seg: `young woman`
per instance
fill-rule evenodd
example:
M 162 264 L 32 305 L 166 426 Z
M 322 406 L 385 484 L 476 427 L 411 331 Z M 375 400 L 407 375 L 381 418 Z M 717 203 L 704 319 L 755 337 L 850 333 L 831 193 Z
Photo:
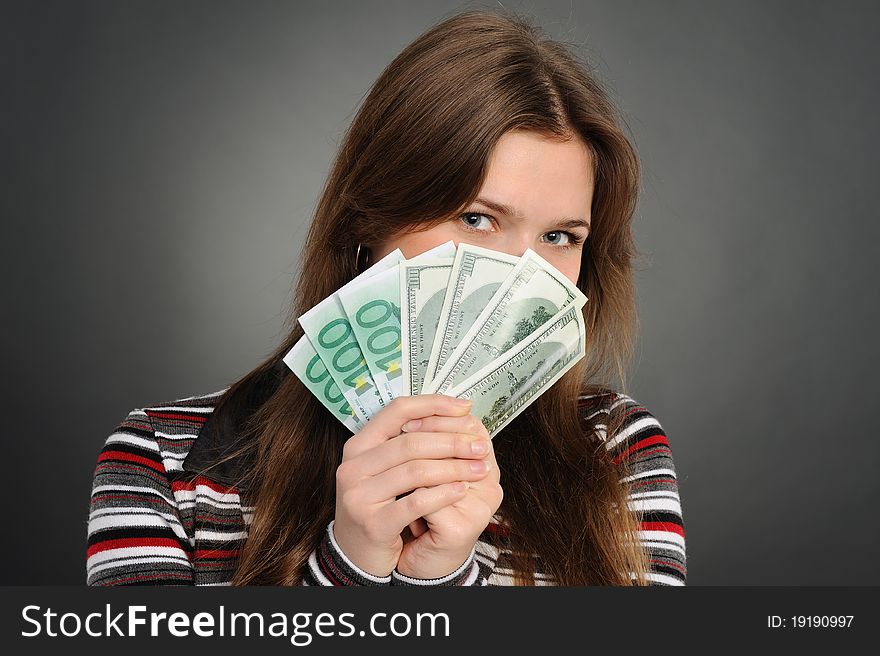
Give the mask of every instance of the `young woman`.
M 607 94 L 576 57 L 520 18 L 486 11 L 468 11 L 440 23 L 407 46 L 377 80 L 344 138 L 311 223 L 285 341 L 252 372 L 222 391 L 133 410 L 106 441 L 96 471 L 89 519 L 88 584 L 482 585 L 683 585 L 686 579 L 684 531 L 672 452 L 659 421 L 621 389 L 637 331 L 631 263 L 636 253 L 630 228 L 639 184 L 639 164 Z M 531 247 L 571 279 L 586 295 L 587 355 L 492 440 L 465 404 L 444 395 L 399 396 L 354 435 L 334 419 L 281 360 L 303 333 L 295 319 L 396 247 L 410 258 L 450 239 L 519 255 Z

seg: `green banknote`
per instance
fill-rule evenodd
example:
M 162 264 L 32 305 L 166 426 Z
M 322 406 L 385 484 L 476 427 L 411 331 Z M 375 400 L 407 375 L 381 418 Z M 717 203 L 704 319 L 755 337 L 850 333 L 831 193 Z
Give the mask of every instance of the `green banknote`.
M 585 355 L 585 328 L 581 304 L 567 306 L 544 324 L 528 338 L 449 391 L 449 395 L 472 400 L 471 413 L 480 419 L 492 438 Z
M 426 372 L 434 337 L 437 327 L 446 287 L 454 258 L 426 258 L 421 257 L 411 260 L 405 260 L 400 263 L 402 354 L 404 368 L 403 387 L 403 395 L 416 395 L 421 393 L 423 380 Z
M 358 418 L 351 405 L 340 391 L 338 386 L 314 348 L 305 334 L 296 343 L 283 359 L 287 365 L 304 384 L 338 420 L 342 422 L 353 434 L 365 427 L 365 422 Z
M 443 367 L 424 389 L 425 392 L 446 394 L 456 385 L 485 367 L 532 334 L 559 311 L 573 304 L 580 311 L 587 299 L 570 279 L 531 249 L 527 249 L 511 272 L 479 314 L 465 319 L 470 327 Z
M 383 408 L 386 402 L 376 386 L 337 292 L 299 317 L 299 323 L 344 396 L 348 400 L 360 420 L 367 421 Z M 394 267 L 402 258 L 402 253 L 397 249 L 385 257 L 347 284 L 342 289 L 354 285 L 356 281 L 371 277 Z
M 439 321 L 422 388 L 428 389 L 432 380 L 470 328 L 475 317 L 479 315 L 518 262 L 519 257 L 469 244 L 463 243 L 458 246 L 442 306 L 439 315 Z
M 366 279 L 357 279 L 335 293 L 344 309 L 376 386 L 385 401 L 389 401 L 403 393 L 403 378 L 401 328 L 399 260 L 395 266 Z M 452 257 L 455 253 L 455 243 L 450 240 L 419 255 L 411 261 L 441 257 Z
M 401 363 L 401 340 L 399 271 L 394 267 L 337 292 L 337 293 L 374 381 L 387 402 L 402 394 L 403 373 Z
M 585 354 L 585 332 L 582 309 L 587 297 L 563 274 L 531 249 L 519 257 L 467 244 L 458 247 L 450 241 L 406 261 L 399 249 L 380 261 L 299 318 L 305 334 L 283 359 L 313 394 L 354 434 L 396 396 L 437 392 L 474 400 L 471 412 L 479 418 L 493 437 L 573 366 Z

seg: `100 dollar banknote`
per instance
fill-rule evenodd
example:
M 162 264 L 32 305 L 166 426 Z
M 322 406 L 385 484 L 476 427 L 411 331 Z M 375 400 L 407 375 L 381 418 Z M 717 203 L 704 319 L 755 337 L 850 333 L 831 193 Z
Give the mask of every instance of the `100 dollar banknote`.
M 402 393 L 406 395 L 420 394 L 439 318 L 440 311 L 456 250 L 452 241 L 409 260 L 399 262 L 399 279 L 401 303 L 401 323 L 402 361 L 404 369 Z
M 469 244 L 463 243 L 458 247 L 451 271 L 442 307 L 439 313 L 439 320 L 422 388 L 428 389 L 432 380 L 454 350 L 461 342 L 474 320 L 485 308 L 492 297 L 519 261 L 519 257 Z
M 456 385 L 491 363 L 531 335 L 561 310 L 571 305 L 580 310 L 588 300 L 570 279 L 531 249 L 527 250 L 484 308 L 473 308 L 480 314 L 468 318 L 469 329 L 437 374 L 424 388 L 425 392 L 447 394 Z
M 400 266 L 400 280 L 402 295 L 401 313 L 402 345 L 405 367 L 405 375 L 403 383 L 403 393 L 413 395 L 420 394 L 427 369 L 430 353 L 437 327 L 447 281 L 452 267 L 453 258 L 431 258 L 414 261 L 403 261 Z
M 472 400 L 471 413 L 480 419 L 492 438 L 572 367 L 585 355 L 585 327 L 581 304 L 564 308 L 528 338 L 448 392 L 450 396 Z

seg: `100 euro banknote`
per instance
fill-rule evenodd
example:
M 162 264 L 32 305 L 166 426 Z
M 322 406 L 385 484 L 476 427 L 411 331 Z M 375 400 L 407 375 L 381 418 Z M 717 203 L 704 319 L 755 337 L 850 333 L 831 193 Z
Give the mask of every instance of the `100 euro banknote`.
M 360 421 L 365 422 L 384 407 L 385 401 L 370 373 L 359 344 L 336 292 L 298 318 L 299 322 L 314 351 L 318 354 L 332 378 Z M 347 284 L 342 289 L 355 285 L 360 280 L 370 278 L 386 270 L 394 268 L 404 255 L 397 248 Z M 302 380 L 304 372 L 293 370 Z

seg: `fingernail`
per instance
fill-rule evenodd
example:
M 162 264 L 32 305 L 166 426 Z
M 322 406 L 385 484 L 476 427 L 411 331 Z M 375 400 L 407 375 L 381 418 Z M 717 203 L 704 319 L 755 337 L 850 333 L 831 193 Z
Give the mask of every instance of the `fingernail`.
M 471 461 L 470 466 L 471 470 L 475 473 L 482 473 L 488 471 L 488 463 L 482 460 L 477 461 Z
M 471 405 L 471 399 L 454 398 L 453 400 L 456 405 L 462 407 L 466 407 Z
M 401 428 L 402 432 L 409 432 L 418 430 L 422 424 L 422 419 L 414 419 L 416 420 L 411 420 L 405 423 Z
M 483 455 L 488 453 L 489 449 L 489 445 L 488 441 L 484 440 L 476 440 L 471 443 L 471 449 L 473 454 L 479 455 Z
M 465 491 L 468 487 L 468 482 L 459 481 L 454 483 L 453 484 L 453 490 L 457 493 L 461 493 Z

